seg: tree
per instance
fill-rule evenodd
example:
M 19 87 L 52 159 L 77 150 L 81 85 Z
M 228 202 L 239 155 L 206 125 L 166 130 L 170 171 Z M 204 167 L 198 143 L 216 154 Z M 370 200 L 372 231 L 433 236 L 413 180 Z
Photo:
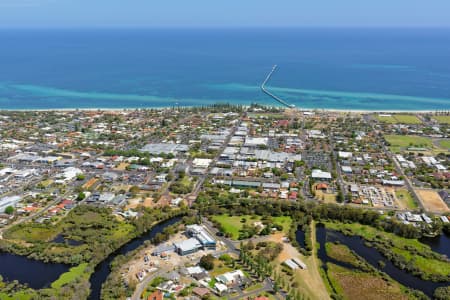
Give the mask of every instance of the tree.
M 85 179 L 85 175 L 83 174 L 78 174 L 76 177 L 76 179 L 80 181 Z
M 131 194 L 135 195 L 139 193 L 140 192 L 140 188 L 137 186 L 132 186 L 129 191 L 130 191 Z
M 12 206 L 7 206 L 4 211 L 5 213 L 9 215 L 13 214 L 14 210 L 14 207 Z
M 80 201 L 85 199 L 86 197 L 85 193 L 84 192 L 80 192 L 77 197 L 77 200 Z
M 200 260 L 200 261 L 199 265 L 205 269 L 206 270 L 212 270 L 214 267 L 214 263 L 215 257 L 210 254 L 203 256 Z

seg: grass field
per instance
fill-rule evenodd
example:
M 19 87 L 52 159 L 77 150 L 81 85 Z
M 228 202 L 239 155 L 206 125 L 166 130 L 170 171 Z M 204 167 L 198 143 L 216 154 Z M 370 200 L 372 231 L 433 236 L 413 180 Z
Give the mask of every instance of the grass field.
M 240 230 L 242 229 L 244 224 L 251 225 L 255 222 L 261 221 L 261 216 L 252 216 L 248 215 L 240 216 L 216 215 L 211 218 L 216 222 L 220 223 L 225 232 L 231 235 L 232 239 L 238 239 Z M 292 219 L 288 216 L 282 216 L 280 217 L 272 217 L 273 223 L 283 226 L 283 232 L 287 234 L 292 223 Z M 241 221 L 245 219 L 245 223 Z
M 348 233 L 351 235 L 355 235 L 360 236 L 369 241 L 388 241 L 391 246 L 391 250 L 403 256 L 407 262 L 414 265 L 428 275 L 434 274 L 448 276 L 450 275 L 450 262 L 447 262 L 432 258 L 428 258 L 425 256 L 431 257 L 432 251 L 430 247 L 422 243 L 416 239 L 407 239 L 394 234 L 382 231 L 370 226 L 354 223 L 348 224 L 333 222 L 325 222 L 326 227 L 335 230 Z M 414 255 L 407 249 L 415 249 L 419 255 L 415 254 Z
M 445 149 L 450 149 L 450 139 L 442 139 L 444 140 L 440 140 L 439 143 L 440 147 L 441 147 Z
M 75 267 L 72 267 L 68 272 L 64 273 L 55 281 L 51 284 L 52 289 L 53 288 L 58 289 L 67 284 L 82 276 L 87 276 L 89 275 L 85 273 L 86 266 L 87 268 L 87 263 L 83 263 Z
M 450 124 L 450 116 L 433 116 L 432 118 L 434 119 L 441 124 Z
M 417 116 L 413 115 L 405 115 L 399 114 L 401 115 L 394 115 L 394 118 L 399 122 L 397 123 L 408 124 L 421 124 L 422 122 Z
M 364 300 L 393 299 L 406 300 L 410 298 L 405 294 L 401 285 L 392 280 L 385 280 L 379 275 L 356 270 L 352 270 L 330 263 L 327 264 L 328 270 L 328 276 L 334 288 L 344 299 L 355 300 L 366 299 Z
M 404 189 L 399 189 L 395 191 L 395 194 L 397 198 L 400 203 L 399 204 L 404 208 L 413 210 L 418 208 L 418 205 L 411 195 L 408 190 Z
M 405 149 L 409 147 L 419 147 L 431 149 L 433 147 L 432 140 L 429 138 L 417 136 L 391 135 L 386 135 L 384 136 L 386 140 L 390 145 L 391 151 L 396 152 L 400 151 L 401 149 Z
M 377 115 L 377 118 L 380 122 L 392 124 L 421 124 L 422 122 L 418 117 L 414 115 L 402 114 L 396 114 L 392 115 Z
M 380 122 L 393 124 L 397 123 L 397 120 L 391 115 L 377 115 L 377 117 L 376 117 Z

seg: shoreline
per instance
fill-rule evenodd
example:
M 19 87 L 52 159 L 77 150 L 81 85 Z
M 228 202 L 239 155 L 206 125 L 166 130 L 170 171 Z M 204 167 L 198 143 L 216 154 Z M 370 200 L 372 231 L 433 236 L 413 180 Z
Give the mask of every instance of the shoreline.
M 164 107 L 134 107 L 112 108 L 51 108 L 33 109 L 35 108 L 27 109 L 6 109 L 0 108 L 0 113 L 5 112 L 69 112 L 82 111 L 86 112 L 99 111 L 120 112 L 134 110 L 148 110 L 152 109 L 161 110 L 165 110 L 172 109 L 174 106 L 166 106 Z M 369 113 L 423 113 L 421 114 L 429 113 L 433 113 L 443 111 L 447 111 L 439 109 L 427 110 L 375 110 L 353 109 L 345 109 L 323 108 L 303 108 L 299 107 L 293 108 L 287 108 L 280 106 L 272 106 L 262 105 L 265 107 L 274 107 L 281 108 L 285 110 L 296 110 L 299 112 L 329 112 L 352 113 L 362 113 L 360 114 Z M 193 108 L 197 106 L 181 106 L 184 108 Z M 242 107 L 246 108 L 250 107 L 250 105 L 242 105 Z M 448 111 L 450 111 L 449 107 Z

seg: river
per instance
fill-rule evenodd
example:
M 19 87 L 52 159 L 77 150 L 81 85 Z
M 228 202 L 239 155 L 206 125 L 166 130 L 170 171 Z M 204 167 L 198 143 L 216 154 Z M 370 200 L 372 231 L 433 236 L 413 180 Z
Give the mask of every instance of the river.
M 26 257 L 8 253 L 0 252 L 0 274 L 5 280 L 10 282 L 16 280 L 21 284 L 25 284 L 34 289 L 40 289 L 49 287 L 52 282 L 59 278 L 60 275 L 68 271 L 70 267 L 69 265 L 52 263 L 45 263 L 41 261 L 30 259 Z M 112 253 L 95 267 L 94 273 L 90 276 L 91 292 L 89 299 L 95 300 L 100 299 L 101 287 L 106 280 L 110 273 L 110 263 L 115 259 L 117 255 L 125 255 L 129 252 L 134 250 L 143 244 L 145 241 L 153 239 L 156 235 L 161 232 L 167 227 L 180 221 L 182 217 L 178 216 L 162 222 L 158 224 L 141 236 L 130 241 Z
M 318 255 L 324 264 L 325 269 L 327 262 L 338 264 L 344 267 L 351 268 L 348 264 L 341 263 L 327 256 L 324 243 L 338 241 L 347 246 L 357 254 L 363 258 L 374 267 L 384 272 L 401 284 L 407 287 L 422 291 L 424 293 L 430 297 L 432 297 L 435 289 L 442 286 L 447 286 L 449 283 L 438 283 L 424 280 L 396 267 L 379 252 L 375 248 L 367 247 L 365 244 L 363 239 L 357 236 L 346 236 L 339 232 L 328 230 L 322 226 L 317 226 L 317 240 L 320 245 Z M 378 261 L 382 261 L 385 263 L 385 267 L 381 269 L 379 265 Z
M 45 263 L 41 261 L 30 259 L 24 256 L 21 256 L 9 253 L 0 252 L 0 274 L 4 280 L 10 282 L 16 280 L 21 284 L 25 284 L 34 289 L 39 289 L 49 287 L 52 282 L 59 278 L 59 276 L 69 270 L 70 266 L 62 264 L 52 263 Z
M 167 227 L 176 223 L 180 221 L 182 217 L 178 216 L 167 220 L 160 223 L 156 225 L 150 230 L 146 233 L 139 237 L 134 239 L 121 247 L 115 251 L 95 267 L 94 273 L 90 276 L 91 293 L 88 299 L 93 300 L 100 299 L 102 285 L 106 280 L 110 273 L 110 265 L 113 260 L 119 255 L 125 255 L 130 252 L 142 245 L 145 241 L 153 239 L 156 235 L 161 232 Z

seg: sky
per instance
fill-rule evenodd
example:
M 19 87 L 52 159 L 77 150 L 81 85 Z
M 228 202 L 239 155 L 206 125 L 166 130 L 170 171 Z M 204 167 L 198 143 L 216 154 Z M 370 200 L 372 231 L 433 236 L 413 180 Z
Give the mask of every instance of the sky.
M 0 28 L 29 27 L 33 28 L 44 27 L 58 28 L 69 27 L 228 27 L 450 27 L 450 0 L 0 0 Z

